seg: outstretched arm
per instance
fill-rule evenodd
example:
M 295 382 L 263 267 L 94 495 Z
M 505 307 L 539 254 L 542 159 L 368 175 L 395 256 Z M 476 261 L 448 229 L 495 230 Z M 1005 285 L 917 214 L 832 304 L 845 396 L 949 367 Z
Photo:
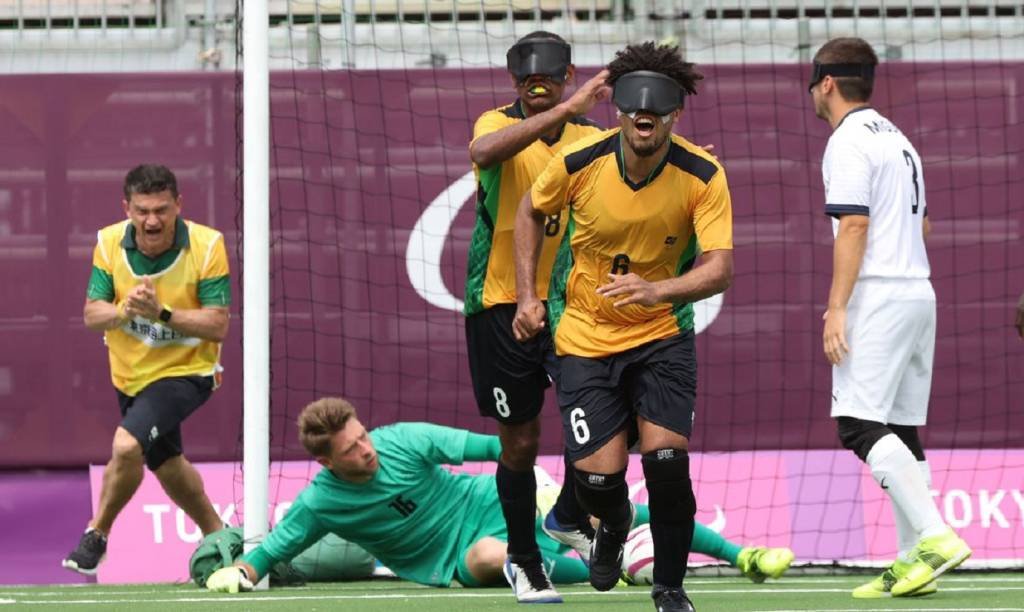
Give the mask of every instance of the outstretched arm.
M 480 434 L 469 432 L 466 438 L 464 453 L 464 459 L 467 461 L 498 461 L 502 450 L 500 439 L 496 436 Z
M 325 535 L 327 531 L 300 497 L 294 503 L 285 516 L 258 547 L 246 554 L 232 566 L 217 570 L 207 581 L 207 589 L 218 592 L 235 593 L 249 590 L 279 562 L 291 560 Z

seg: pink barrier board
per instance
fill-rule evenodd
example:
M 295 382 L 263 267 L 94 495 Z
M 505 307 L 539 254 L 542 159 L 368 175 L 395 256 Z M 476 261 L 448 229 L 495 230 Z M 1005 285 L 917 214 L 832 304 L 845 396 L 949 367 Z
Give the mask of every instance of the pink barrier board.
M 691 467 L 699 506 L 697 519 L 738 543 L 793 547 L 799 561 L 859 562 L 884 560 L 894 556 L 896 539 L 888 503 L 867 469 L 847 451 L 767 451 L 692 455 Z M 960 532 L 974 550 L 973 561 L 1014 559 L 1024 547 L 1024 450 L 960 450 L 929 453 L 934 478 L 932 492 L 946 521 Z M 120 515 L 110 538 L 108 555 L 97 576 L 100 583 L 124 583 L 188 581 L 188 560 L 201 536 L 198 528 L 166 497 L 155 477 L 148 473 L 139 490 Z M 239 463 L 204 463 L 196 465 L 205 480 L 207 492 L 222 518 L 234 525 L 241 525 L 242 483 Z M 282 517 L 297 494 L 320 468 L 315 462 L 291 461 L 271 465 L 270 514 L 272 525 Z M 647 501 L 639 457 L 633 457 L 627 475 L 632 499 L 639 504 Z M 559 482 L 562 469 L 561 456 L 542 456 L 538 463 Z M 97 507 L 103 466 L 90 467 L 92 506 Z M 493 473 L 494 464 L 467 464 L 456 469 L 470 473 Z M 695 554 L 694 562 L 710 561 Z

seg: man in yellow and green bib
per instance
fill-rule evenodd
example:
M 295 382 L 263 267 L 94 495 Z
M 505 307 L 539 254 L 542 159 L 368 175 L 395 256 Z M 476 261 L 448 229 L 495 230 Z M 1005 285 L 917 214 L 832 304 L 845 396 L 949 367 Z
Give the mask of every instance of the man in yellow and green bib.
M 146 465 L 157 477 L 166 494 L 207 534 L 224 526 L 205 493 L 201 476 L 183 455 L 180 424 L 210 397 L 220 380 L 220 349 L 229 327 L 230 286 L 228 261 L 222 233 L 180 217 L 181 200 L 175 175 L 162 165 L 140 165 L 129 171 L 125 178 L 123 206 L 127 219 L 99 230 L 84 310 L 84 325 L 103 334 L 109 353 L 112 381 L 117 393 L 122 419 L 114 434 L 111 458 L 105 469 L 98 508 L 76 548 L 63 561 L 63 567 L 85 574 L 94 574 L 106 551 L 107 539 L 116 516 L 139 488 Z

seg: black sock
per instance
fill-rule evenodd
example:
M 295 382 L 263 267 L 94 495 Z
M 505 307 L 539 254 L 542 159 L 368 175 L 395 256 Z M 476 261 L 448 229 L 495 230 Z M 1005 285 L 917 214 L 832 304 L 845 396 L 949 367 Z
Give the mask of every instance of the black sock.
M 576 495 L 576 483 L 575 468 L 567 453 L 563 454 L 564 468 L 563 485 L 553 509 L 554 515 L 559 524 L 566 526 L 576 526 L 582 529 L 584 524 L 589 525 L 587 512 L 580 505 Z
M 536 502 L 536 478 L 532 469 L 525 471 L 516 471 L 512 470 L 499 461 L 496 473 L 497 490 L 508 532 L 508 555 L 522 558 L 536 556 L 539 560 L 539 549 L 536 541 L 535 530 Z
M 685 575 L 694 529 L 694 519 L 696 505 L 689 473 L 689 456 L 685 450 L 673 449 L 660 449 L 643 455 L 642 462 L 648 493 L 651 518 L 650 526 L 654 547 L 655 564 L 653 572 L 654 584 L 670 588 L 680 588 Z
M 575 474 L 577 480 L 576 494 L 582 508 L 602 521 L 606 529 L 625 534 L 630 528 L 631 509 L 628 497 L 628 488 L 625 482 L 626 470 L 611 474 L 600 474 L 587 472 L 577 469 Z

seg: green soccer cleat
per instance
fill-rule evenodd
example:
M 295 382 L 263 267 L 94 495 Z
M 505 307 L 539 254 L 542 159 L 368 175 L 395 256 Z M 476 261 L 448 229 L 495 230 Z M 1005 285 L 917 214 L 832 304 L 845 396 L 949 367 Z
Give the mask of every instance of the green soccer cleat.
M 972 552 L 968 545 L 950 529 L 946 533 L 921 540 L 915 548 L 913 553 L 914 559 L 905 573 L 892 587 L 891 591 L 894 596 L 902 596 L 917 591 L 944 573 L 958 566 L 970 556 Z
M 859 599 L 871 599 L 892 597 L 892 587 L 898 582 L 901 577 L 905 576 L 911 565 L 910 563 L 897 560 L 879 576 L 870 581 L 852 590 L 852 597 Z M 937 591 L 937 584 L 933 581 L 917 590 L 907 594 L 906 596 L 922 596 L 932 594 Z
M 742 549 L 738 555 L 737 566 L 743 574 L 755 583 L 762 583 L 768 578 L 779 578 L 787 571 L 794 559 L 794 553 L 788 548 L 747 547 Z

